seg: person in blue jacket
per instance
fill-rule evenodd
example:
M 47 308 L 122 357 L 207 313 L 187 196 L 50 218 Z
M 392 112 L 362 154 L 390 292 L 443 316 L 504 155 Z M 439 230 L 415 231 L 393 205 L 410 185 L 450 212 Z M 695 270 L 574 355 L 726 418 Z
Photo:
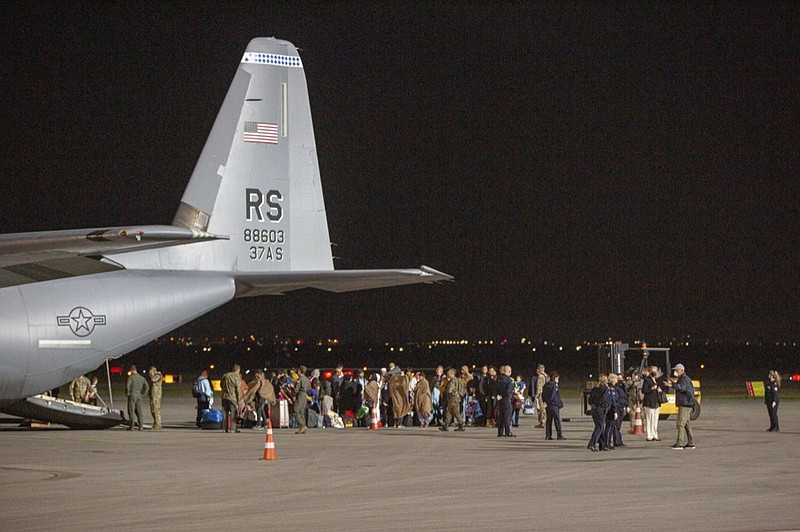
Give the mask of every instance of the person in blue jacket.
M 665 386 L 672 386 L 675 391 L 675 403 L 678 408 L 677 423 L 677 439 L 675 444 L 670 447 L 675 450 L 688 449 L 695 449 L 693 433 L 690 416 L 695 403 L 694 388 L 691 380 L 685 372 L 685 368 L 683 364 L 677 364 L 674 368 L 674 376 L 677 377 L 677 382 L 664 381 Z
M 614 450 L 615 438 L 616 421 L 619 417 L 618 406 L 619 401 L 616 387 L 618 380 L 617 374 L 611 373 L 608 376 L 608 381 L 607 385 L 609 397 L 608 401 L 609 405 L 606 412 L 605 433 L 605 446 L 603 450 Z
M 628 405 L 628 395 L 622 375 L 617 375 L 617 381 L 615 387 L 617 398 L 616 408 L 617 416 L 614 422 L 613 429 L 613 445 L 616 447 L 621 447 L 626 445 L 623 442 L 621 429 L 624 418 L 626 414 L 629 410 Z
M 771 370 L 768 375 L 768 379 L 765 383 L 765 402 L 768 412 L 770 420 L 770 427 L 766 430 L 769 432 L 779 432 L 778 409 L 780 401 L 779 394 L 781 376 L 776 370 Z
M 545 440 L 552 440 L 552 431 L 553 423 L 555 423 L 556 431 L 558 440 L 565 440 L 562 432 L 562 428 L 560 416 L 560 409 L 564 407 L 561 399 L 559 387 L 559 375 L 557 371 L 553 371 L 550 375 L 550 380 L 543 386 L 542 399 L 546 406 L 546 417 Z
M 587 447 L 590 451 L 607 450 L 607 440 L 605 439 L 606 419 L 607 414 L 612 402 L 607 383 L 609 378 L 605 375 L 600 375 L 597 386 L 590 392 L 588 401 L 591 407 L 592 415 L 595 427 Z

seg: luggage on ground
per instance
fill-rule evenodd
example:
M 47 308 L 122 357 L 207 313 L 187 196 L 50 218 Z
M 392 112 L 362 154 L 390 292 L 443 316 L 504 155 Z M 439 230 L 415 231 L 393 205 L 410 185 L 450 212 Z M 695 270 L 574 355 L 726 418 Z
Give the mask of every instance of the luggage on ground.
M 221 430 L 222 428 L 223 414 L 221 410 L 213 409 L 204 409 L 201 413 L 201 428 L 208 430 Z

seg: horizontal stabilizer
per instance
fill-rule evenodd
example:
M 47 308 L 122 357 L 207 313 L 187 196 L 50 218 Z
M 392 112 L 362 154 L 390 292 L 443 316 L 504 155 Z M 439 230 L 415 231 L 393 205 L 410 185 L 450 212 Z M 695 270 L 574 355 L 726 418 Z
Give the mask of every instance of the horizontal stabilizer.
M 175 226 L 156 225 L 152 226 L 139 226 L 53 231 L 9 234 L 0 235 L 0 268 L 21 264 L 28 264 L 72 257 L 95 256 L 157 248 L 211 240 L 227 240 L 228 236 L 222 236 Z
M 418 269 L 309 271 L 236 274 L 237 297 L 243 297 L 266 295 L 278 295 L 297 290 L 310 288 L 338 293 L 361 290 L 413 284 L 452 281 L 454 277 L 426 266 L 422 266 Z

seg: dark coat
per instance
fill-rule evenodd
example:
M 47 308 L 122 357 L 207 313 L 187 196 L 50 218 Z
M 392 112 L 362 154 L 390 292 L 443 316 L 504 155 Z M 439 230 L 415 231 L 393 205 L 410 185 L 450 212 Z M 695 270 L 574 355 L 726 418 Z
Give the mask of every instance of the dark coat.
M 603 415 L 607 413 L 613 402 L 608 386 L 604 385 L 600 385 L 591 390 L 589 397 L 589 403 L 594 411 Z
M 655 409 L 660 408 L 659 392 L 658 391 L 659 385 L 655 378 L 648 375 L 644 381 L 642 390 L 644 395 L 643 406 L 648 408 Z
M 767 380 L 764 384 L 765 388 L 765 404 L 770 405 L 774 402 L 774 403 L 779 404 L 780 400 L 779 395 L 779 385 L 774 381 Z
M 494 385 L 496 391 L 496 395 L 501 395 L 505 399 L 511 398 L 514 394 L 515 388 L 513 380 L 508 376 L 504 374 L 500 374 L 497 378 Z
M 624 413 L 628 405 L 628 395 L 625 387 L 624 382 L 618 382 L 615 388 L 617 395 L 617 412 Z
M 557 381 L 551 380 L 544 385 L 542 395 L 542 399 L 547 406 L 554 406 L 558 408 L 563 408 L 563 403 L 560 396 L 560 392 Z
M 684 373 L 677 379 L 679 380 L 672 385 L 676 392 L 676 406 L 681 407 L 693 407 L 695 403 L 694 390 L 692 382 L 688 375 Z

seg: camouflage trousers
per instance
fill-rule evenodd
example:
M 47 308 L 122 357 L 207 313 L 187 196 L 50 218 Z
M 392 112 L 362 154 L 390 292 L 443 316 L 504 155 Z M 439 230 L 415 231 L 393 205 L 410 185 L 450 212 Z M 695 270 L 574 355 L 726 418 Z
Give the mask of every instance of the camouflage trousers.
M 150 408 L 154 423 L 153 426 L 153 430 L 161 430 L 161 397 L 150 397 Z

